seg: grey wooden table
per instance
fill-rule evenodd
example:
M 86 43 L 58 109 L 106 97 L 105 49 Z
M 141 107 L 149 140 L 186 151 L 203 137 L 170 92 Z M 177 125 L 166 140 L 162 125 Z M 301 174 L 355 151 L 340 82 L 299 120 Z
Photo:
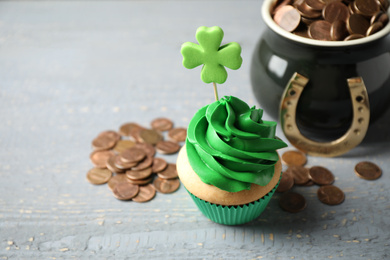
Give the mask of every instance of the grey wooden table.
M 346 202 L 337 206 L 328 206 L 319 202 L 316 196 L 317 186 L 293 188 L 305 196 L 308 204 L 306 210 L 296 214 L 285 213 L 278 206 L 279 195 L 274 196 L 265 212 L 256 221 L 240 226 L 224 226 L 213 223 L 204 217 L 187 195 L 183 187 L 173 194 L 157 194 L 154 200 L 144 204 L 117 201 L 106 186 L 94 186 L 85 181 L 86 172 L 93 166 L 89 160 L 92 139 L 102 130 L 117 129 L 124 122 L 137 122 L 147 127 L 153 118 L 164 116 L 173 119 L 176 126 L 186 126 L 196 110 L 214 100 L 212 88 L 201 81 L 199 76 L 200 70 L 187 70 L 181 66 L 180 45 L 186 41 L 195 41 L 194 35 L 197 27 L 219 25 L 225 30 L 225 42 L 236 41 L 242 45 L 244 63 L 239 71 L 230 71 L 227 83 L 219 87 L 220 95 L 235 95 L 252 105 L 258 105 L 252 94 L 249 77 L 251 54 L 264 26 L 260 16 L 261 1 L 240 1 L 0 1 L 0 259 L 216 259 L 390 259 L 390 231 L 389 120 L 390 113 L 371 127 L 363 144 L 344 156 L 330 159 L 309 157 L 309 165 L 327 166 L 336 176 L 335 184 L 346 193 Z M 371 160 L 383 168 L 383 175 L 378 181 L 366 181 L 358 178 L 353 171 L 354 165 L 361 160 Z M 170 162 L 175 162 L 176 155 L 163 157 Z

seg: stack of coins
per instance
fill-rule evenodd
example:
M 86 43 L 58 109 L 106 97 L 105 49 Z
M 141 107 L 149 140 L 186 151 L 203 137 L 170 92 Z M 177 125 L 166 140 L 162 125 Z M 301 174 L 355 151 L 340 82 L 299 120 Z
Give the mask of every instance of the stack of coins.
M 362 38 L 373 34 L 379 31 L 388 23 L 389 19 L 387 12 L 389 5 L 389 0 L 277 0 L 271 13 L 275 22 L 282 28 L 297 35 L 308 38 L 325 41 L 345 41 Z
M 181 147 L 180 143 L 186 140 L 186 128 L 174 128 L 172 121 L 166 118 L 157 118 L 151 122 L 151 128 L 145 128 L 134 122 L 126 123 L 119 127 L 119 132 L 110 130 L 104 131 L 94 138 L 92 142 L 93 151 L 90 155 L 90 159 L 95 167 L 88 171 L 86 180 L 95 185 L 107 183 L 109 188 L 113 193 L 114 197 L 120 200 L 130 200 L 138 202 L 145 202 L 153 199 L 157 191 L 163 193 L 171 193 L 177 190 L 180 185 L 175 164 L 168 163 L 162 158 L 155 157 L 156 152 L 163 154 L 173 154 L 179 151 Z M 163 136 L 166 131 L 167 141 Z
M 284 210 L 293 213 L 299 212 L 306 208 L 306 200 L 301 194 L 290 191 L 295 185 L 302 186 L 311 186 L 315 184 L 320 186 L 317 192 L 318 199 L 323 203 L 329 205 L 337 205 L 343 202 L 345 198 L 344 192 L 339 188 L 333 185 L 335 178 L 332 172 L 326 168 L 321 166 L 304 167 L 307 161 L 306 155 L 300 151 L 290 150 L 282 154 L 281 158 L 284 165 L 288 166 L 287 170 L 284 171 L 278 187 L 276 191 L 282 193 L 279 202 L 280 207 Z M 365 161 L 358 163 L 355 167 L 355 171 L 356 175 L 363 179 L 370 180 L 376 180 L 381 176 L 382 172 L 380 168 L 374 163 Z

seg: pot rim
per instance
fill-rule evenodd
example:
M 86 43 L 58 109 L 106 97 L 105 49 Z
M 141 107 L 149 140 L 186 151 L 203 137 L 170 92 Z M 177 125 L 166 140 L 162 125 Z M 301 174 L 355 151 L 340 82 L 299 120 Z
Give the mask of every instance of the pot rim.
M 283 37 L 302 44 L 321 47 L 347 47 L 361 45 L 372 42 L 381 38 L 389 34 L 390 32 L 390 22 L 388 22 L 386 26 L 381 30 L 374 34 L 363 38 L 347 41 L 324 41 L 312 39 L 307 38 L 296 35 L 283 29 L 277 24 L 274 21 L 271 15 L 271 9 L 277 0 L 264 0 L 261 11 L 263 20 L 271 30 Z M 388 8 L 387 13 L 390 18 L 390 8 Z

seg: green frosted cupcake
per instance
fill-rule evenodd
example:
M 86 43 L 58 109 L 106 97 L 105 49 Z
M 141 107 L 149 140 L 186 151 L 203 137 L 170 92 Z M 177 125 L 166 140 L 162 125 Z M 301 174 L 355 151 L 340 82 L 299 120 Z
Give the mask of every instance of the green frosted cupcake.
M 229 225 L 236 225 L 248 222 L 258 217 L 266 207 L 280 180 L 282 167 L 276 150 L 287 146 L 284 142 L 275 137 L 276 122 L 262 120 L 262 109 L 250 108 L 244 101 L 230 95 L 200 109 L 194 116 L 189 125 L 187 132 L 186 144 L 179 153 L 177 164 L 177 170 L 182 183 L 185 187 L 202 213 L 214 222 Z

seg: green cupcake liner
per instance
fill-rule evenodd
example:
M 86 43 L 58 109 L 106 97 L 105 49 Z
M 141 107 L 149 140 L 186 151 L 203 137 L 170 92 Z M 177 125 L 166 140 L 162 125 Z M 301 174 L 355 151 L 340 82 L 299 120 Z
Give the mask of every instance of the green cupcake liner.
M 201 212 L 207 217 L 211 220 L 217 223 L 227 225 L 238 225 L 250 222 L 259 216 L 265 209 L 278 186 L 280 181 L 277 184 L 271 191 L 261 198 L 253 202 L 247 204 L 235 206 L 226 206 L 214 204 L 201 199 L 191 193 L 187 190 L 193 200 Z

